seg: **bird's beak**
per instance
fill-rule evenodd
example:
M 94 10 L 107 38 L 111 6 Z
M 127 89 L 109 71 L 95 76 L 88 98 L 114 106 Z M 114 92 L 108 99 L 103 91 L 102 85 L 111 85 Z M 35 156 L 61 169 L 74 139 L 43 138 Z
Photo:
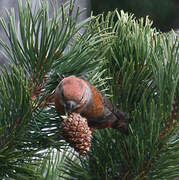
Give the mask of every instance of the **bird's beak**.
M 76 102 L 72 100 L 68 100 L 67 102 L 66 100 L 65 107 L 65 113 L 69 114 L 73 112 L 74 109 L 76 108 L 77 104 Z

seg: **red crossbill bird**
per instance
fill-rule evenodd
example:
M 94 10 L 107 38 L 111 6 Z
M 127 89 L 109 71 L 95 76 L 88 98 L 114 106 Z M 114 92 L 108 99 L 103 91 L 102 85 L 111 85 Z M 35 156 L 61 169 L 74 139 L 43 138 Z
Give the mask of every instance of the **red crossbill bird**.
M 59 115 L 63 115 L 67 112 L 70 113 L 75 112 L 80 114 L 87 119 L 88 125 L 91 129 L 112 128 L 116 129 L 127 135 L 128 135 L 129 131 L 128 128 L 129 120 L 125 115 L 124 113 L 120 111 L 117 107 L 112 104 L 110 100 L 106 97 L 94 86 L 89 82 L 81 78 L 80 78 L 73 76 L 69 76 L 61 80 L 55 91 L 55 103 L 57 111 Z

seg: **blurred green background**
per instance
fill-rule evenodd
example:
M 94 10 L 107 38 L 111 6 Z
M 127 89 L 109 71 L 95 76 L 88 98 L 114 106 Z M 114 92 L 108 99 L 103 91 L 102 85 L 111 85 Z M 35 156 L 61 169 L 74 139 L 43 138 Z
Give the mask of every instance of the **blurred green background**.
M 104 12 L 106 13 L 107 11 L 116 9 L 117 8 L 118 10 L 122 9 L 127 12 L 132 13 L 137 17 L 143 17 L 149 15 L 149 18 L 154 21 L 154 26 L 158 28 L 158 30 L 160 30 L 164 32 L 170 31 L 172 29 L 179 29 L 179 0 L 91 0 L 91 8 L 95 15 Z

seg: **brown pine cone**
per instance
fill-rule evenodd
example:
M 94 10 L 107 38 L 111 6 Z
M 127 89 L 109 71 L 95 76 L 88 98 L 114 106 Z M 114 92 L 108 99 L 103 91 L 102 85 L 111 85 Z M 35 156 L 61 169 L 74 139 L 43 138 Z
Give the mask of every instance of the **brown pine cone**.
M 72 147 L 78 152 L 83 155 L 86 155 L 90 148 L 91 144 L 91 133 L 92 133 L 89 127 L 88 126 L 87 119 L 81 116 L 81 115 L 77 113 L 73 113 L 68 116 L 69 117 L 63 118 L 61 125 L 63 135 L 65 139 L 70 145 Z

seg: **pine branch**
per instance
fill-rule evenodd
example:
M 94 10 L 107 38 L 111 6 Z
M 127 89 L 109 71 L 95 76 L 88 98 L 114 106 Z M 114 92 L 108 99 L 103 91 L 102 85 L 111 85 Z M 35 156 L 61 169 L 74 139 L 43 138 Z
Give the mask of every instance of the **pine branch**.
M 96 179 L 147 179 L 157 179 L 177 177 L 178 173 L 178 139 L 178 128 L 177 124 L 178 120 L 174 124 L 176 117 L 178 102 L 174 102 L 174 98 L 178 99 L 178 68 L 178 37 L 175 33 L 165 34 L 159 33 L 151 27 L 152 25 L 148 18 L 144 19 L 136 20 L 133 16 L 123 12 L 119 14 L 117 11 L 113 13 L 109 12 L 106 17 L 103 16 L 98 19 L 103 24 L 99 29 L 107 28 L 106 32 L 113 32 L 116 36 L 110 49 L 105 55 L 102 68 L 105 70 L 103 76 L 107 78 L 108 82 L 107 87 L 112 87 L 106 92 L 113 95 L 114 103 L 120 103 L 120 108 L 128 112 L 132 120 L 130 127 L 131 131 L 129 137 L 124 137 L 113 130 L 104 130 L 96 132 L 93 136 L 93 141 L 89 158 L 83 158 L 80 165 L 72 160 L 68 159 L 64 168 L 64 172 L 69 172 L 74 179 L 79 179 L 83 177 L 96 177 Z M 167 120 L 170 124 L 170 127 L 166 132 Z M 164 138 L 160 137 L 164 131 L 166 133 Z M 114 21 L 117 15 L 117 22 Z
M 91 17 L 78 24 L 77 23 L 78 16 L 83 12 L 78 9 L 74 14 L 74 4 L 72 1 L 59 7 L 52 4 L 55 13 L 50 18 L 49 14 L 49 7 L 46 1 L 40 2 L 39 7 L 33 11 L 30 3 L 27 0 L 24 5 L 21 0 L 18 1 L 19 9 L 18 16 L 20 24 L 16 25 L 16 17 L 14 11 L 7 12 L 8 19 L 7 23 L 3 18 L 0 18 L 0 22 L 9 40 L 10 45 L 0 40 L 3 49 L 2 53 L 9 62 L 8 71 L 4 71 L 1 80 L 1 92 L 2 101 L 0 105 L 0 109 L 3 110 L 0 117 L 1 127 L 1 148 L 0 152 L 1 156 L 1 178 L 10 177 L 16 179 L 28 179 L 37 177 L 39 172 L 35 173 L 36 165 L 41 164 L 43 160 L 48 156 L 47 148 L 54 148 L 61 150 L 65 148 L 66 144 L 62 139 L 60 129 L 60 121 L 55 110 L 53 102 L 53 92 L 58 83 L 58 74 L 62 74 L 69 75 L 73 74 L 77 75 L 84 74 L 88 74 L 92 76 L 96 71 L 101 69 L 96 66 L 100 63 L 105 53 L 109 48 L 111 43 L 112 33 L 107 33 L 104 31 L 96 31 L 97 26 L 95 17 Z M 85 28 L 83 35 L 78 34 L 81 28 Z M 108 45 L 104 46 L 105 41 L 109 41 Z M 104 74 L 99 72 L 98 76 Z
M 35 164 L 30 166 L 29 161 L 30 163 L 29 157 L 35 157 L 40 159 L 39 155 L 35 155 L 36 151 L 35 149 L 25 149 L 19 146 L 24 142 L 24 129 L 26 129 L 29 120 L 31 116 L 30 93 L 28 90 L 28 79 L 26 78 L 26 74 L 13 66 L 7 71 L 5 68 L 1 73 L 0 86 L 0 92 L 2 100 L 0 104 L 0 110 L 1 108 L 0 117 L 0 123 L 1 127 L 0 138 L 1 136 L 0 145 L 1 145 L 0 152 L 1 156 L 0 160 L 1 162 L 0 169 L 0 177 L 4 178 L 9 176 L 10 177 L 26 179 L 27 177 L 31 178 L 33 177 L 37 177 L 37 174 L 33 173 L 31 169 Z M 38 161 L 35 163 L 38 164 Z
M 31 5 L 28 0 L 24 6 L 19 0 L 19 25 L 17 28 L 13 9 L 8 15 L 8 23 L 2 17 L 0 21 L 10 42 L 10 46 L 1 40 L 0 44 L 4 47 L 3 55 L 13 64 L 8 66 L 8 70 L 3 70 L 0 80 L 0 111 L 0 162 L 0 174 L 2 178 L 10 177 L 16 179 L 32 179 L 38 176 L 41 167 L 41 178 L 45 177 L 44 170 L 48 172 L 47 178 L 54 173 L 60 173 L 60 178 L 69 179 L 109 179 L 160 179 L 178 177 L 178 153 L 179 149 L 178 136 L 178 99 L 179 91 L 178 36 L 174 33 L 166 34 L 158 33 L 148 18 L 138 20 L 122 11 L 109 12 L 107 16 L 101 15 L 89 18 L 77 25 L 77 19 L 81 12 L 79 8 L 74 14 L 74 2 L 70 2 L 54 9 L 53 17 L 49 17 L 49 8 L 46 1 L 41 2 L 36 10 L 32 11 Z M 114 103 L 119 104 L 121 109 L 128 113 L 132 120 L 130 127 L 130 134 L 127 138 L 111 129 L 98 131 L 93 135 L 91 151 L 87 157 L 82 157 L 67 148 L 66 144 L 62 139 L 60 126 L 61 122 L 56 112 L 53 102 L 53 96 L 54 90 L 59 82 L 58 74 L 84 76 L 111 97 Z M 49 149 L 64 150 L 64 154 L 52 154 L 52 159 L 57 156 L 57 162 L 53 163 Z M 80 28 L 85 28 L 84 34 L 79 34 Z M 59 161 L 61 156 L 64 161 Z M 61 166 L 59 170 L 56 166 Z

